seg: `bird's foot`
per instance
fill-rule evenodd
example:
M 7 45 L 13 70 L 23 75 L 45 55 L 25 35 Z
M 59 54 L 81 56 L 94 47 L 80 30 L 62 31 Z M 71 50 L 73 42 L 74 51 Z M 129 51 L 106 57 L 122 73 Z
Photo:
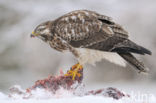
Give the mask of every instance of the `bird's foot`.
M 78 77 L 76 76 L 81 77 L 81 73 L 78 72 L 83 69 L 82 64 L 81 66 L 78 62 L 77 64 L 73 65 L 71 69 L 72 70 L 70 70 L 64 75 L 67 76 L 71 76 L 73 81 L 74 80 L 76 79 L 74 78 Z

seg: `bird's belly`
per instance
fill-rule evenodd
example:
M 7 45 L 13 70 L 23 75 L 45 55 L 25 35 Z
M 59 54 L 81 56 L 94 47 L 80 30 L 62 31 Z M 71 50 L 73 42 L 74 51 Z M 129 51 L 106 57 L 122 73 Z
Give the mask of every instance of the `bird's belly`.
M 78 60 L 82 65 L 87 63 L 90 64 L 95 65 L 95 63 L 102 60 L 103 59 L 107 60 L 118 65 L 123 66 L 125 67 L 126 65 L 125 60 L 116 53 L 109 52 L 105 52 L 91 49 L 82 48 L 78 48 L 76 49 L 79 54 L 79 56 Z

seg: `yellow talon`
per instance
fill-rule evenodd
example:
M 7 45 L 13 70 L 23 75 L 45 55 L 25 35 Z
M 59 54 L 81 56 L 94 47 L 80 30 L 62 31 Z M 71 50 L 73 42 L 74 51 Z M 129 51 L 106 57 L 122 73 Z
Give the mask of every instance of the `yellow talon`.
M 72 69 L 67 72 L 68 73 L 64 75 L 67 76 L 72 76 L 72 80 L 75 80 L 76 76 L 80 77 L 81 75 L 78 71 L 82 69 L 83 69 L 82 64 L 81 66 L 78 62 L 76 65 L 72 66 Z

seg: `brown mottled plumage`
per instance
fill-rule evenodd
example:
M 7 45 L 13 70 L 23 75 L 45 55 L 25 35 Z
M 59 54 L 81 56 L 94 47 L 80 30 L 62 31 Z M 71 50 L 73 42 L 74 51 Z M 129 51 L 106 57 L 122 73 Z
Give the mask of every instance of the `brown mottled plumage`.
M 124 59 L 135 67 L 140 71 L 146 71 L 144 64 L 138 61 L 131 53 L 136 53 L 144 55 L 145 54 L 150 54 L 151 56 L 151 52 L 143 47 L 140 46 L 136 44 L 128 39 L 128 34 L 120 25 L 115 23 L 110 17 L 103 15 L 100 14 L 93 11 L 85 10 L 77 10 L 64 15 L 53 21 L 48 21 L 43 23 L 38 26 L 32 34 L 32 36 L 36 36 L 40 38 L 44 41 L 50 44 L 51 47 L 57 50 L 62 52 L 63 51 L 68 50 L 73 53 L 78 60 L 81 64 L 89 63 L 93 63 L 97 61 L 99 61 L 104 58 L 108 60 L 117 64 L 121 64 L 122 66 L 122 58 Z M 116 60 L 112 60 L 118 58 L 119 56 L 123 57 Z

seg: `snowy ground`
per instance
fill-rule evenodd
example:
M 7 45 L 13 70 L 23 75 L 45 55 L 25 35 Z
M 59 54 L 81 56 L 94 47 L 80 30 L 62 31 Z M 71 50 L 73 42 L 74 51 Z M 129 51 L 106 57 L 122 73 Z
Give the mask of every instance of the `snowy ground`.
M 0 94 L 0 102 L 3 103 L 9 103 L 13 102 L 14 103 L 155 103 L 156 99 L 156 98 L 152 97 L 147 100 L 146 102 L 146 100 L 140 101 L 142 100 L 137 100 L 126 97 L 119 100 L 117 100 L 107 97 L 103 98 L 105 97 L 95 96 L 91 96 L 77 97 L 73 97 L 57 98 L 46 99 L 44 98 L 40 98 L 24 99 L 16 99 L 8 98 L 8 96 L 1 93 Z
M 23 96 L 25 95 L 19 95 L 15 93 L 11 94 L 11 97 L 8 96 L 8 94 L 3 94 L 5 93 L 0 92 L 0 103 L 155 103 L 156 101 L 155 89 L 154 89 L 152 93 L 152 88 L 154 88 L 155 87 L 149 88 L 148 87 L 148 91 L 141 91 L 139 90 L 143 90 L 143 88 L 139 88 L 134 86 L 135 85 L 134 83 L 133 87 L 135 87 L 135 89 L 131 89 L 132 86 L 127 86 L 128 87 L 124 89 L 124 91 L 127 90 L 126 93 L 130 93 L 128 94 L 132 97 L 124 97 L 118 100 L 112 99 L 114 98 L 99 96 L 76 96 L 74 95 L 69 91 L 62 89 L 61 89 L 54 95 L 49 92 L 46 91 L 42 89 L 38 89 L 33 91 L 31 97 L 28 99 L 23 99 Z M 25 97 L 29 97 L 26 93 L 25 96 Z M 101 87 L 100 84 L 99 86 L 95 86 L 97 87 Z M 22 89 L 21 89 L 21 91 L 26 91 Z M 117 87 L 120 85 L 116 85 Z M 121 88 L 122 88 L 121 84 L 120 87 Z M 142 85 L 141 83 L 140 85 Z M 145 87 L 146 89 L 146 86 Z
M 117 100 L 107 97 L 96 96 L 92 96 L 76 97 L 72 96 L 60 98 L 49 98 L 45 97 L 45 95 L 40 94 L 40 96 L 39 97 L 41 98 L 33 97 L 35 98 L 27 99 L 16 99 L 10 98 L 6 95 L 2 93 L 0 93 L 0 102 L 3 103 L 12 103 L 10 102 L 17 103 L 46 103 L 44 102 L 49 103 L 72 103 L 70 102 L 75 103 L 155 103 L 156 99 L 153 97 L 149 98 L 149 100 L 145 101 L 147 100 L 141 101 L 142 100 L 137 100 L 130 98 L 126 97 L 119 100 Z M 69 95 L 68 93 L 67 95 Z
M 128 98 L 124 98 L 119 100 L 115 100 L 111 98 L 107 98 L 95 96 L 91 96 L 79 97 L 71 97 L 73 98 L 69 97 L 67 98 L 63 98 L 55 99 L 57 98 L 49 99 L 30 99 L 26 100 L 22 99 L 11 99 L 6 96 L 7 95 L 1 94 L 0 95 L 1 96 L 0 100 L 1 98 L 0 102 L 3 103 L 12 103 L 10 102 L 15 103 L 133 103 L 131 102 L 135 103 L 134 101 Z M 151 102 L 150 102 L 148 103 L 153 103 Z

